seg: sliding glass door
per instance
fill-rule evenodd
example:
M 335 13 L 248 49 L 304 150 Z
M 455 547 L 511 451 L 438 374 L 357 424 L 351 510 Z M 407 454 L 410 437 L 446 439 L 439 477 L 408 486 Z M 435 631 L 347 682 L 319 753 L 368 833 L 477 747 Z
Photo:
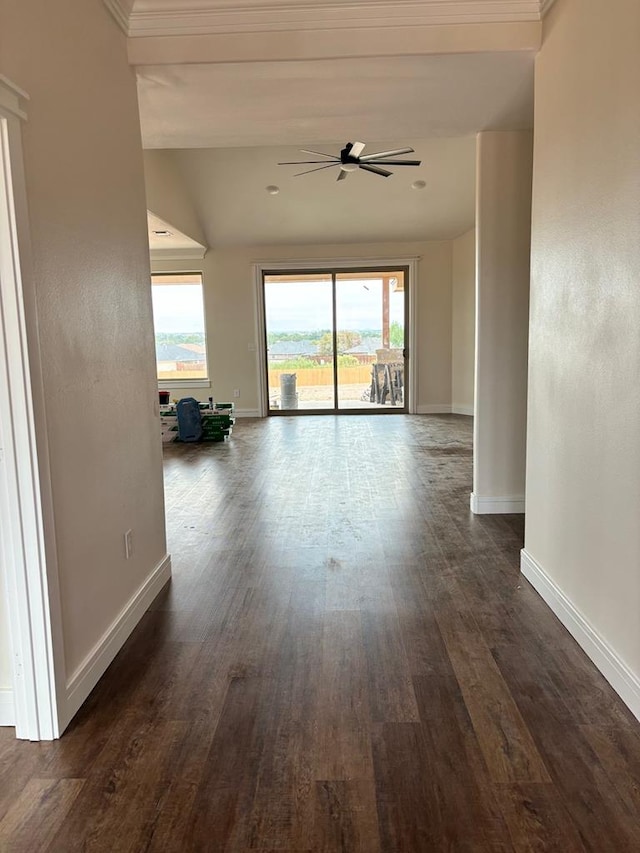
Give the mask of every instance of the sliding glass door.
M 269 413 L 401 412 L 405 411 L 405 335 L 407 307 L 405 297 L 406 270 L 367 270 L 324 270 L 296 273 L 265 273 L 263 277 Z

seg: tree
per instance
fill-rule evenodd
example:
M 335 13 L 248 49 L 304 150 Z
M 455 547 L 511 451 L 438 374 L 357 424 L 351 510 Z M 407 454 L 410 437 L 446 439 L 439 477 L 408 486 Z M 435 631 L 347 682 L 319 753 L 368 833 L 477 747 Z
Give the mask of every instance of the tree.
M 339 354 L 343 354 L 348 350 L 359 345 L 363 339 L 358 332 L 352 331 L 344 330 L 337 332 L 337 350 Z M 333 335 L 330 333 L 326 333 L 319 339 L 317 347 L 319 355 L 329 356 L 333 355 Z
M 404 329 L 399 322 L 393 321 L 390 325 L 390 345 L 396 348 L 400 348 L 404 347 L 405 338 Z

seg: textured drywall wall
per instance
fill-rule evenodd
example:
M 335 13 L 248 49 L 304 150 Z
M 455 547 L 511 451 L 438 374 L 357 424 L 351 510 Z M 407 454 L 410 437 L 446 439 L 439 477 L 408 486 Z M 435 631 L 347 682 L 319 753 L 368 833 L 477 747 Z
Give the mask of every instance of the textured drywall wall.
M 144 165 L 147 207 L 154 214 L 200 244 L 206 246 L 206 239 L 191 199 L 187 191 L 175 160 L 175 152 L 163 150 L 146 150 L 144 154 Z
M 591 0 L 557 0 L 546 20 L 544 44 L 537 63 L 535 153 L 533 202 L 526 541 L 526 550 L 617 655 L 640 679 L 640 388 L 640 111 L 637 100 L 640 89 L 640 4 L 635 0 L 620 0 L 604 4 Z
M 63 625 L 66 677 L 70 678 L 165 554 L 161 453 L 159 441 L 147 238 L 145 190 L 135 80 L 127 61 L 125 38 L 102 3 L 70 0 L 60 5 L 41 0 L 5 0 L 0 7 L 1 71 L 30 95 L 23 139 L 38 320 L 27 332 L 38 340 L 41 353 Z M 134 557 L 125 561 L 123 533 L 133 530 Z
M 503 511 L 522 510 L 525 487 L 528 310 L 529 302 L 532 151 L 532 134 L 528 131 L 484 132 L 478 135 L 477 170 L 477 290 L 474 449 L 474 495 L 477 501 L 504 500 Z
M 475 228 L 453 241 L 452 292 L 452 404 L 454 412 L 465 414 L 472 414 L 474 405 L 475 338 Z

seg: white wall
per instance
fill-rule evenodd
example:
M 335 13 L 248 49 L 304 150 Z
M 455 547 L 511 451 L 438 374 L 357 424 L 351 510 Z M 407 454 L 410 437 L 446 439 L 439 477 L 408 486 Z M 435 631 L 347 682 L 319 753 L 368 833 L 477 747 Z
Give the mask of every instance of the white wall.
M 474 228 L 453 241 L 452 290 L 452 408 L 455 413 L 473 415 L 474 409 L 475 339 L 475 243 L 476 237 Z
M 134 75 L 127 62 L 126 40 L 102 3 L 71 0 L 59 5 L 43 0 L 7 0 L 0 8 L 2 73 L 30 94 L 29 121 L 24 125 L 23 136 L 38 322 L 31 319 L 27 334 L 40 346 L 44 384 L 44 412 L 38 415 L 41 448 L 47 443 L 50 462 L 55 528 L 47 530 L 50 542 L 55 534 L 61 596 L 66 680 L 69 684 L 96 651 L 102 637 L 165 556 L 162 478 L 155 375 L 143 169 Z M 134 557 L 125 561 L 122 533 L 133 529 Z M 90 676 L 97 677 L 107 660 L 99 658 Z M 46 415 L 47 435 L 42 436 L 42 414 Z
M 256 344 L 255 317 L 255 292 L 252 263 L 272 258 L 280 260 L 336 258 L 396 258 L 420 255 L 418 291 L 418 408 L 424 411 L 451 410 L 451 291 L 452 247 L 449 241 L 423 243 L 363 244 L 324 246 L 285 246 L 211 250 L 201 262 L 153 262 L 155 272 L 203 269 L 209 352 L 209 367 L 214 396 L 220 399 L 230 399 L 234 388 L 240 388 L 241 396 L 237 402 L 239 411 L 257 412 L 259 404 L 256 351 L 249 351 L 249 344 Z M 172 396 L 184 396 L 193 392 L 175 385 L 171 392 Z M 196 389 L 195 397 L 205 399 L 213 393 L 207 389 Z
M 640 4 L 635 0 L 602 4 L 593 0 L 557 0 L 546 20 L 544 44 L 536 68 L 536 116 L 533 209 L 527 489 L 526 553 L 523 567 L 640 717 L 640 284 L 640 111 L 637 100 L 640 89 Z
M 195 209 L 176 166 L 174 152 L 165 150 L 146 150 L 144 154 L 144 165 L 147 206 L 149 210 L 181 232 L 202 245 L 206 245 L 206 239 Z
M 11 665 L 10 639 L 7 622 L 8 617 L 5 587 L 4 567 L 0 561 L 0 726 L 7 726 L 14 725 L 15 720 L 13 708 L 13 679 Z
M 5 589 L 4 567 L 0 561 L 0 690 L 5 689 L 12 688 L 12 682 L 11 661 L 9 641 L 10 641 L 7 622 L 8 618 L 6 594 Z
M 533 135 L 528 131 L 484 132 L 478 135 L 477 164 L 477 249 L 476 354 L 474 435 L 474 481 L 471 502 L 473 511 L 481 513 L 524 512 L 527 378 L 527 354 L 530 254 L 532 155 Z

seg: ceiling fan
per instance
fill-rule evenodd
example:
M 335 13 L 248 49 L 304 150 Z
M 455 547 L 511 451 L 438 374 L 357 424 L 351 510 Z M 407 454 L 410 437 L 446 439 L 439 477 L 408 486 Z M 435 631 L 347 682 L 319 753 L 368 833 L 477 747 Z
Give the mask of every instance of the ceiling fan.
M 298 161 L 281 163 L 277 165 L 320 165 L 316 168 L 298 173 L 293 176 L 299 176 L 322 170 L 339 166 L 340 171 L 336 180 L 341 181 L 347 178 L 350 173 L 361 169 L 385 177 L 390 177 L 393 173 L 379 166 L 421 166 L 421 160 L 403 160 L 393 159 L 399 156 L 415 152 L 413 148 L 408 147 L 372 154 L 364 155 L 365 143 L 359 142 L 349 143 L 341 151 L 340 156 L 302 149 L 302 153 L 326 158 L 332 162 L 327 163 L 326 160 Z

